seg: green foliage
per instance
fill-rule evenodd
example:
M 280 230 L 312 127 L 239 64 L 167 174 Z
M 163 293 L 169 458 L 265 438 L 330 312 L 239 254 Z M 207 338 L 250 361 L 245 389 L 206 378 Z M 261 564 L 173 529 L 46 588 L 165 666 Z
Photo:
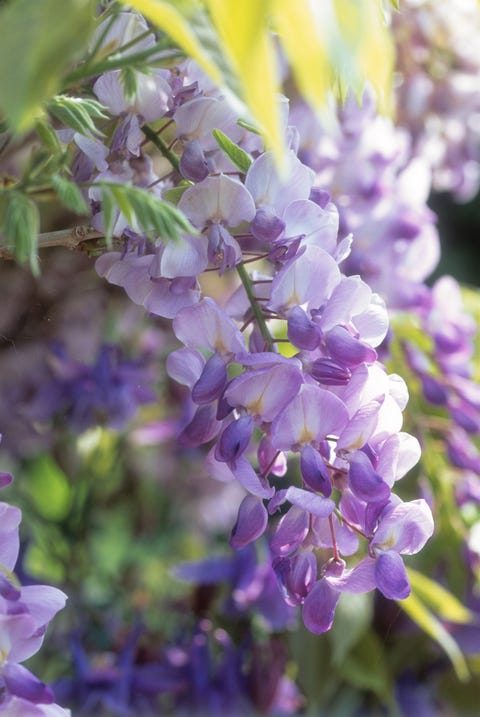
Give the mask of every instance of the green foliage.
M 212 133 L 220 148 L 231 161 L 242 173 L 246 174 L 252 162 L 251 157 L 237 145 L 230 140 L 228 136 L 218 129 L 214 129 Z
M 174 205 L 177 205 L 185 191 L 191 186 L 193 186 L 193 182 L 185 180 L 178 185 L 172 188 L 168 189 L 163 192 L 163 197 L 169 202 Z
M 179 239 L 182 232 L 193 234 L 197 233 L 182 213 L 177 210 L 174 206 L 160 199 L 147 190 L 126 184 L 101 182 L 97 185 L 102 191 L 102 206 L 104 217 L 104 228 L 106 240 L 111 241 L 115 218 L 115 213 L 118 208 L 129 224 L 134 228 L 149 235 L 154 239 L 159 238 L 164 241 Z
M 372 595 L 342 593 L 336 610 L 334 627 L 328 635 L 332 646 L 332 665 L 340 666 L 348 654 L 363 637 L 370 625 L 373 612 Z
M 6 238 L 5 248 L 14 255 L 21 264 L 28 261 L 33 272 L 37 274 L 39 269 L 36 249 L 36 245 L 40 222 L 38 208 L 34 201 L 21 191 L 15 189 L 0 191 L 0 232 Z
M 280 159 L 284 155 L 285 147 L 278 103 L 279 73 L 271 29 L 275 30 L 291 65 L 298 86 L 305 99 L 317 110 L 324 106 L 329 92 L 333 90 L 343 96 L 350 87 L 360 96 L 366 79 L 378 90 L 380 104 L 386 109 L 390 109 L 390 93 L 393 59 L 392 42 L 385 24 L 381 0 L 364 0 L 354 3 L 349 0 L 335 0 L 331 3 L 313 3 L 308 0 L 262 0 L 244 0 L 240 3 L 235 0 L 129 0 L 121 0 L 138 10 L 153 23 L 171 37 L 174 42 L 199 64 L 237 105 L 240 113 L 260 128 L 266 143 Z
M 255 125 L 248 121 L 244 119 L 241 118 L 237 120 L 237 124 L 248 131 L 258 135 L 262 134 L 261 133 L 260 129 Z
M 95 124 L 93 119 L 109 119 L 105 112 L 105 108 L 97 101 L 89 98 L 71 97 L 64 95 L 56 95 L 47 105 L 47 110 L 65 125 L 86 136 L 97 135 L 101 136 L 102 134 Z
M 465 658 L 457 643 L 447 630 L 439 619 L 429 610 L 421 599 L 413 593 L 408 598 L 398 603 L 414 622 L 429 636 L 439 644 L 448 656 L 451 661 L 458 679 L 462 681 L 468 680 L 470 674 L 468 668 Z
M 53 154 L 56 154 L 62 151 L 59 139 L 50 122 L 44 118 L 40 118 L 35 121 L 35 131 L 41 140 L 44 147 Z
M 453 622 L 467 624 L 471 622 L 474 617 L 472 613 L 453 595 L 440 584 L 415 570 L 408 568 L 407 570 L 413 592 L 431 608 L 437 612 L 442 619 Z
M 68 480 L 65 474 L 51 456 L 46 454 L 40 456 L 32 461 L 29 466 L 28 485 L 28 495 L 33 504 L 36 511 L 42 518 L 56 522 L 63 520 L 67 515 L 70 509 L 72 496 Z
M 381 700 L 388 702 L 391 692 L 391 680 L 386 659 L 384 647 L 380 639 L 372 630 L 363 635 L 361 640 L 339 666 L 339 671 L 343 678 L 351 685 L 363 690 L 373 691 Z
M 120 74 L 120 80 L 127 100 L 130 101 L 135 98 L 137 91 L 137 76 L 135 70 L 130 66 L 126 66 L 121 69 Z
M 51 179 L 52 186 L 56 192 L 61 203 L 70 210 L 78 214 L 89 214 L 89 209 L 77 185 L 73 182 L 63 177 L 58 174 L 54 174 Z
M 94 26 L 94 0 L 14 0 L 0 7 L 0 64 L 2 71 L 0 78 L 0 109 L 7 119 L 12 132 L 19 134 L 29 129 L 40 112 L 42 104 L 51 98 L 59 88 L 64 74 L 85 49 Z

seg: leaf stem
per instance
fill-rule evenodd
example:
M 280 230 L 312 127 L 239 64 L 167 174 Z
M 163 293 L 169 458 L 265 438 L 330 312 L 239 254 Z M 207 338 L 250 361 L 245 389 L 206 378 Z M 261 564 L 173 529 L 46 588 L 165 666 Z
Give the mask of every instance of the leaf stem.
M 178 172 L 179 170 L 179 160 L 177 156 L 171 151 L 167 145 L 160 136 L 155 133 L 148 125 L 143 125 L 142 130 L 146 137 L 159 149 L 162 154 L 170 163 Z
M 161 58 L 151 57 L 157 53 L 173 49 L 177 52 L 172 46 L 170 40 L 165 39 L 160 41 L 153 47 L 133 54 L 125 55 L 113 54 L 111 57 L 93 64 L 84 64 L 74 70 L 68 74 L 64 81 L 67 88 L 84 79 L 101 74 L 108 71 L 119 69 L 126 67 L 132 67 L 135 69 L 138 64 L 149 60 L 151 66 Z M 177 56 L 170 58 L 173 61 Z
M 267 346 L 269 351 L 274 352 L 274 346 L 272 338 L 270 334 L 262 311 L 256 299 L 250 277 L 242 262 L 235 267 L 245 290 L 253 313 L 261 334 Z

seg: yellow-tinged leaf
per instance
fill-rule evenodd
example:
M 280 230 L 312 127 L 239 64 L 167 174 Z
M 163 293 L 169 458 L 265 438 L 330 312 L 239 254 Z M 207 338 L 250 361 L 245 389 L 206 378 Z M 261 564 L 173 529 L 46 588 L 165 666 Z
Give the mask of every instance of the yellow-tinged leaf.
M 172 3 L 167 0 L 119 0 L 136 9 L 173 39 L 190 57 L 197 61 L 204 71 L 218 84 L 222 84 L 222 75 L 219 69 L 202 46 L 192 29 L 189 20 L 189 9 L 194 10 L 197 3 L 193 2 Z
M 341 54 L 333 58 L 336 67 L 340 68 L 340 81 L 343 92 L 351 86 L 359 97 L 367 80 L 376 91 L 379 108 L 383 111 L 391 111 L 392 99 L 391 94 L 394 60 L 393 42 L 385 21 L 381 0 L 333 0 L 338 24 L 338 32 L 339 38 L 336 44 Z
M 273 21 L 292 68 L 298 86 L 307 101 L 317 110 L 321 109 L 329 91 L 333 89 L 343 98 L 347 90 L 352 89 L 359 98 L 367 81 L 373 86 L 377 94 L 379 106 L 384 110 L 391 110 L 391 87 L 393 68 L 393 45 L 384 17 L 381 0 L 325 0 L 320 3 L 313 0 L 274 0 L 273 11 Z
M 320 109 L 324 106 L 327 95 L 333 84 L 332 67 L 328 51 L 327 29 L 332 19 L 328 22 L 328 4 L 313 3 L 309 0 L 275 0 L 273 8 L 273 23 L 289 61 L 299 89 L 309 104 L 316 110 Z
M 280 160 L 284 154 L 284 144 L 278 96 L 279 84 L 278 67 L 269 25 L 270 11 L 272 0 L 241 0 L 204 0 L 214 24 L 223 48 L 237 77 L 242 98 L 246 103 L 253 116 L 260 126 L 266 142 Z
M 42 107 L 58 90 L 61 85 L 63 75 L 85 50 L 94 27 L 94 4 L 92 0 L 70 0 L 69 4 L 63 0 L 15 0 L 15 2 L 0 3 L 0 65 L 2 69 L 0 76 L 0 113 L 7 121 L 9 129 L 16 135 L 28 131 L 42 113 Z
M 407 568 L 407 573 L 411 584 L 412 590 L 416 596 L 422 599 L 428 606 L 436 611 L 443 619 L 454 622 L 463 624 L 470 623 L 474 616 L 458 599 L 447 590 L 435 581 L 411 568 Z
M 409 616 L 418 626 L 441 646 L 451 661 L 457 676 L 460 681 L 467 681 L 470 676 L 469 670 L 464 656 L 457 643 L 437 618 L 430 612 L 416 595 L 412 594 L 407 598 L 397 602 Z

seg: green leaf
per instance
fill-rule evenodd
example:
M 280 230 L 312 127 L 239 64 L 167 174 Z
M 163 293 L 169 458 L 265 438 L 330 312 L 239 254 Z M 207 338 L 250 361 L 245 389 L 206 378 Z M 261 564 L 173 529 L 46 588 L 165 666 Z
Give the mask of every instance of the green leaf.
M 388 700 L 390 693 L 389 678 L 383 646 L 379 638 L 372 632 L 367 632 L 353 651 L 349 653 L 338 667 L 339 672 L 348 683 L 360 689 L 373 691 L 383 700 Z
M 305 99 L 318 111 L 324 106 L 330 91 L 333 87 L 342 99 L 350 87 L 360 98 L 366 80 L 375 88 L 382 109 L 391 109 L 391 84 L 393 72 L 393 44 L 385 22 L 380 2 L 373 0 L 335 0 L 329 3 L 313 3 L 308 0 L 276 0 L 274 7 L 274 24 L 291 65 L 298 86 Z
M 238 109 L 239 114 L 248 117 L 259 124 L 265 141 L 275 152 L 279 160 L 285 148 L 278 98 L 279 85 L 275 49 L 268 25 L 271 0 L 244 0 L 240 3 L 234 0 L 141 0 L 128 0 L 128 4 L 134 7 L 160 28 L 206 71 L 226 96 Z
M 108 119 L 108 115 L 105 114 L 106 108 L 94 99 L 71 97 L 64 95 L 59 95 L 51 99 L 47 106 L 48 111 L 58 119 L 65 125 L 75 130 L 83 135 L 90 136 L 91 134 L 101 136 L 103 134 L 96 126 L 92 119 Z
M 251 157 L 237 145 L 230 140 L 228 136 L 218 129 L 213 129 L 212 133 L 219 146 L 226 155 L 231 161 L 242 173 L 246 174 L 252 162 Z
M 115 205 L 114 198 L 108 187 L 102 187 L 102 209 L 105 238 L 107 246 L 111 247 L 113 234 L 112 234 L 115 222 Z
M 6 249 L 12 252 L 20 263 L 29 261 L 32 272 L 38 275 L 39 268 L 36 248 L 40 222 L 38 206 L 29 197 L 22 192 L 14 189 L 0 193 L 0 207 L 1 229 L 6 239 Z
M 144 232 L 153 239 L 159 238 L 164 241 L 179 239 L 182 232 L 197 234 L 196 230 L 176 207 L 164 201 L 145 189 L 129 185 L 104 182 L 100 182 L 97 186 L 102 190 L 102 207 L 104 214 L 105 233 L 107 240 L 111 239 L 114 222 L 115 208 L 120 211 L 134 230 Z
M 52 185 L 63 205 L 77 214 L 89 214 L 89 209 L 77 185 L 73 182 L 57 174 L 54 174 L 51 179 Z
M 204 0 L 225 54 L 234 72 L 240 95 L 261 128 L 266 143 L 274 152 L 279 162 L 284 158 L 286 149 L 278 95 L 279 89 L 279 75 L 276 51 L 270 29 L 271 12 L 276 3 L 271 0 L 241 0 Z
M 438 619 L 434 616 L 417 596 L 412 593 L 409 597 L 404 600 L 397 602 L 401 607 L 418 626 L 441 646 L 451 661 L 456 674 L 459 680 L 464 681 L 469 680 L 469 670 L 464 656 L 458 644 Z
M 28 489 L 29 496 L 33 502 L 37 511 L 43 518 L 54 521 L 60 521 L 66 517 L 70 509 L 72 496 L 70 486 L 66 476 L 53 459 L 46 454 L 35 459 L 30 465 Z
M 120 79 L 127 101 L 130 101 L 134 99 L 137 93 L 137 89 L 138 85 L 137 80 L 137 74 L 133 68 L 129 66 L 122 68 L 120 72 Z
M 196 60 L 206 73 L 210 75 L 215 82 L 220 83 L 222 78 L 219 68 L 209 55 L 208 51 L 197 36 L 195 31 L 196 25 L 191 22 L 192 15 L 199 10 L 199 4 L 194 0 L 184 0 L 180 2 L 176 0 L 122 0 L 122 2 L 136 9 L 153 23 L 166 32 L 179 46 L 187 52 L 189 56 Z
M 63 75 L 86 47 L 94 25 L 94 0 L 16 0 L 2 5 L 0 11 L 0 66 L 4 69 L 0 75 L 0 110 L 8 120 L 11 130 L 19 135 L 31 127 L 43 104 L 59 89 Z
M 442 619 L 462 624 L 467 624 L 471 622 L 474 616 L 457 598 L 437 582 L 429 578 L 425 575 L 410 568 L 407 568 L 407 572 L 411 585 L 413 593 L 439 614 Z
M 241 127 L 252 133 L 259 135 L 262 133 L 258 127 L 247 120 L 241 118 L 237 120 L 237 124 Z
M 187 181 L 179 185 L 170 189 L 168 189 L 163 192 L 163 196 L 167 201 L 176 206 L 180 200 L 184 192 L 191 186 L 193 186 L 193 182 Z
M 43 144 L 51 153 L 56 154 L 61 153 L 62 149 L 56 133 L 49 122 L 43 119 L 37 119 L 35 123 L 35 129 Z
M 372 615 L 372 602 L 371 595 L 363 594 L 342 593 L 336 609 L 334 626 L 328 635 L 329 640 L 332 646 L 332 663 L 335 665 L 341 665 L 347 655 L 351 650 L 359 641 L 367 630 L 370 624 Z

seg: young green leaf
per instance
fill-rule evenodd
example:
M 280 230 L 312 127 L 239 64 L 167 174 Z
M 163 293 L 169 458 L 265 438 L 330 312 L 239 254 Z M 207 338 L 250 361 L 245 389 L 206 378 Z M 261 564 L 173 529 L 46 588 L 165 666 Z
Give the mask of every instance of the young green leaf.
M 52 457 L 46 454 L 34 459 L 29 467 L 29 473 L 27 481 L 29 496 L 37 512 L 46 519 L 54 521 L 59 521 L 65 518 L 69 511 L 72 500 L 72 493 L 68 479 Z
M 65 125 L 84 135 L 88 136 L 92 135 L 102 136 L 103 134 L 96 126 L 92 118 L 99 119 L 109 119 L 105 113 L 106 109 L 96 100 L 59 95 L 51 99 L 47 106 L 48 111 Z
M 14 189 L 9 191 L 2 192 L 2 209 L 0 213 L 1 219 L 1 230 L 6 239 L 6 248 L 13 253 L 20 263 L 29 261 L 32 272 L 38 275 L 38 260 L 36 248 L 40 222 L 38 208 L 36 204 L 22 192 Z
M 180 200 L 183 194 L 189 187 L 193 185 L 194 182 L 186 181 L 177 186 L 170 189 L 165 190 L 163 193 L 164 199 L 176 206 Z
M 54 174 L 51 179 L 52 185 L 60 200 L 64 206 L 78 214 L 87 214 L 89 209 L 77 185 L 73 182 L 57 174 Z
M 115 221 L 115 203 L 114 198 L 108 186 L 102 186 L 102 209 L 105 238 L 107 246 L 111 246 Z
M 261 134 L 261 132 L 259 128 L 247 120 L 241 118 L 237 120 L 237 124 L 241 127 L 252 133 L 259 135 Z
M 35 129 L 43 144 L 48 150 L 54 154 L 59 153 L 62 151 L 59 140 L 49 121 L 45 119 L 37 119 L 35 123 Z
M 230 138 L 219 129 L 213 129 L 212 133 L 219 146 L 226 155 L 231 161 L 242 173 L 246 174 L 252 162 L 251 157 L 241 148 L 230 140 Z
M 114 223 L 115 210 L 119 210 L 134 230 L 143 232 L 155 239 L 159 238 L 165 241 L 178 239 L 183 231 L 192 234 L 197 233 L 195 229 L 181 212 L 174 206 L 156 196 L 147 190 L 130 185 L 102 182 L 99 185 L 102 193 L 102 207 L 104 215 L 104 224 L 107 241 L 111 240 Z
M 120 79 L 127 101 L 131 101 L 135 98 L 137 91 L 137 74 L 134 69 L 130 66 L 126 66 L 121 69 L 120 74 Z

